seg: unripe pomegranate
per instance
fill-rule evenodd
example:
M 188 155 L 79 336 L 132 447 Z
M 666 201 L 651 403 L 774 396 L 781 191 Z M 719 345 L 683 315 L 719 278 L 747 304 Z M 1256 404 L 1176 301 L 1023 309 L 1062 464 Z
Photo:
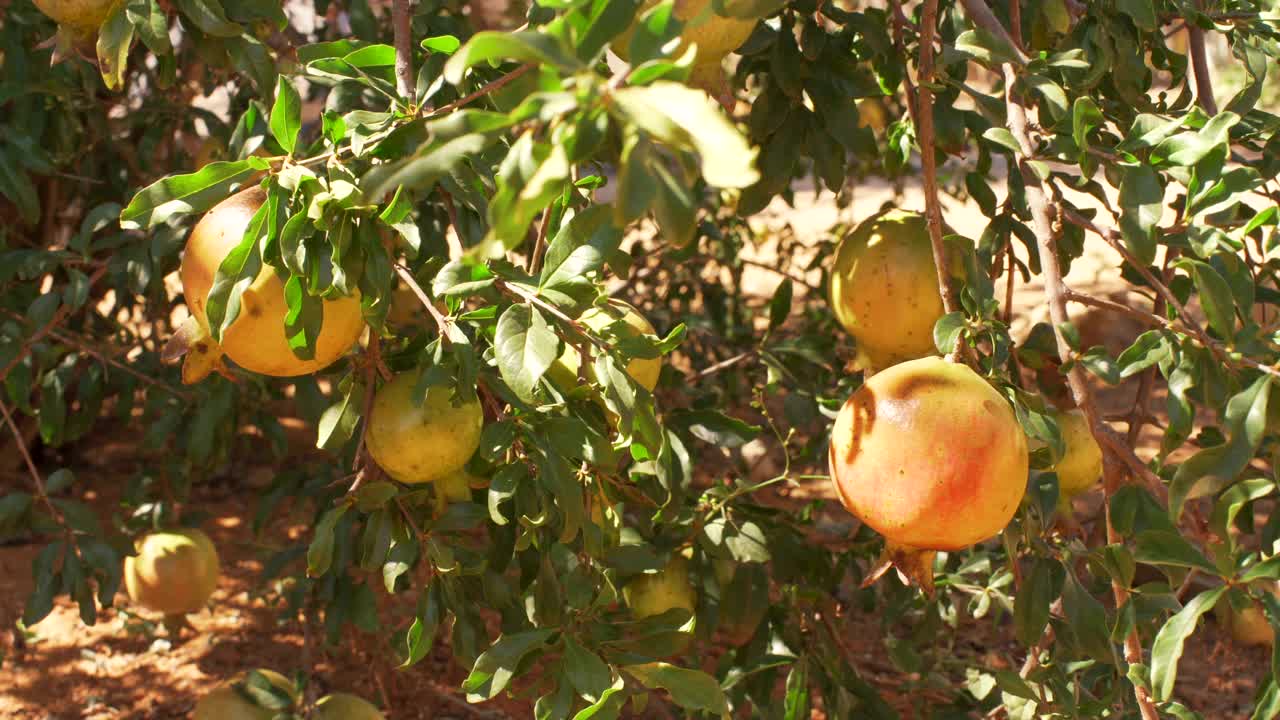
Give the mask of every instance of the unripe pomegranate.
M 1101 480 L 1103 469 L 1103 456 L 1102 451 L 1091 431 L 1085 417 L 1080 410 L 1059 413 L 1056 417 L 1065 447 L 1065 452 L 1053 468 L 1058 476 L 1060 494 L 1065 502 L 1095 486 Z
M 43 13 L 68 31 L 79 40 L 87 40 L 95 38 L 103 24 L 116 4 L 117 0 L 34 0 L 36 7 Z
M 1024 493 L 1028 475 L 1027 441 L 1008 402 L 989 384 L 969 367 L 931 357 L 898 364 L 871 377 L 844 405 L 833 427 L 829 451 L 831 476 L 838 495 L 848 510 L 886 538 L 891 559 L 904 573 L 930 591 L 932 551 L 964 549 L 1001 531 L 1012 517 Z
M 710 0 L 676 0 L 673 15 L 684 24 L 681 33 L 681 43 L 672 56 L 679 57 L 691 44 L 696 44 L 697 50 L 694 66 L 718 65 L 729 54 L 743 44 L 752 33 L 757 23 L 755 19 L 734 18 L 716 14 Z M 624 60 L 629 60 L 629 48 L 638 18 L 661 0 L 646 0 L 636 12 L 636 21 L 612 42 L 611 46 L 614 53 Z
M 343 297 L 324 301 L 322 326 L 316 340 L 314 358 L 302 360 L 291 350 L 285 331 L 285 318 L 289 310 L 283 283 L 271 266 L 264 266 L 255 280 L 242 294 L 239 317 L 223 332 L 220 345 L 213 344 L 206 314 L 206 303 L 219 267 L 230 251 L 240 243 L 253 216 L 266 200 L 266 192 L 255 186 L 223 201 L 203 216 L 192 231 L 183 257 L 180 274 L 186 301 L 198 326 L 185 328 L 179 334 L 190 333 L 184 349 L 188 352 L 188 363 L 201 369 L 188 373 L 184 367 L 184 381 L 191 382 L 201 379 L 212 365 L 206 358 L 222 352 L 245 369 L 262 375 L 290 377 L 314 373 L 333 363 L 357 342 L 365 327 L 358 297 Z
M 1251 605 L 1243 610 L 1237 610 L 1224 595 L 1215 609 L 1215 614 L 1220 623 L 1226 627 L 1235 641 L 1243 645 L 1272 645 L 1274 641 L 1274 631 L 1263 609 L 1257 601 L 1251 600 Z M 1272 582 L 1265 589 L 1273 595 L 1280 595 L 1280 584 Z
M 125 558 L 124 579 L 129 598 L 136 604 L 153 611 L 178 616 L 199 611 L 208 601 L 216 587 L 220 568 L 218 555 L 212 542 L 205 533 L 197 529 L 184 529 L 174 531 L 154 532 L 141 539 L 137 545 L 137 555 Z
M 605 328 L 620 320 L 624 323 L 622 334 L 656 335 L 656 329 L 636 308 L 620 300 L 610 299 L 606 307 L 592 307 L 583 313 L 579 319 L 580 323 L 597 334 L 602 333 Z M 631 360 L 625 369 L 627 373 L 637 384 L 652 392 L 657 385 L 662 367 L 662 357 L 654 358 L 636 358 Z M 553 379 L 566 385 L 573 385 L 576 381 L 581 363 L 581 354 L 576 346 L 566 345 L 564 351 L 548 371 Z
M 626 584 L 624 588 L 624 600 L 636 618 L 642 618 L 659 615 L 675 608 L 680 608 L 695 613 L 697 597 L 690 580 L 688 559 L 680 555 L 675 555 L 663 570 L 655 574 L 640 575 Z
M 318 700 L 313 718 L 317 720 L 385 720 L 384 716 L 375 706 L 359 697 L 344 693 L 335 693 Z
M 415 396 L 418 373 L 401 373 L 377 391 L 369 418 L 365 445 L 376 463 L 394 479 L 406 483 L 443 482 L 461 470 L 478 448 L 483 425 L 483 412 L 477 399 L 454 406 L 451 387 L 431 386 L 419 405 Z M 455 483 L 439 489 L 443 498 L 469 496 L 464 480 L 461 486 Z
M 234 688 L 234 682 L 219 687 L 202 697 L 193 711 L 192 720 L 271 720 L 276 716 L 277 711 L 256 705 Z M 296 698 L 296 691 L 292 683 L 285 677 L 274 671 L 260 668 L 257 672 L 262 675 L 274 686 Z
M 944 313 L 930 238 L 924 216 L 914 212 L 893 210 L 866 220 L 840 241 L 830 273 L 829 301 L 837 319 L 856 340 L 862 363 L 875 369 L 936 353 L 933 335 L 934 325 Z M 961 255 L 965 250 L 953 235 L 949 243 L 951 275 L 959 275 Z

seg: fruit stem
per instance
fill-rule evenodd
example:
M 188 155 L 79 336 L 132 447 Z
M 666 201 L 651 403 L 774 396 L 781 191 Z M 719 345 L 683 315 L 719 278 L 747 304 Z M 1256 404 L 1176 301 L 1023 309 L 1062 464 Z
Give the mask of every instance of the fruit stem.
M 876 564 L 861 585 L 864 588 L 871 586 L 891 568 L 895 569 L 904 583 L 908 585 L 917 585 L 930 598 L 934 597 L 936 589 L 934 579 L 933 566 L 937 551 L 912 547 L 886 540 L 885 548 Z

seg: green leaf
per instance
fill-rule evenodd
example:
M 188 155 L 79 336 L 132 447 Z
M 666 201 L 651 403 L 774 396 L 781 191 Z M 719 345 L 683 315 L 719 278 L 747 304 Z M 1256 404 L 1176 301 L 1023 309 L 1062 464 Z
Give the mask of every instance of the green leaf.
M 791 313 L 794 290 L 794 284 L 790 277 L 782 279 L 770 300 L 769 308 L 770 312 L 769 323 L 770 332 L 775 331 L 785 323 Z
M 445 81 L 455 85 L 460 84 L 467 69 L 477 64 L 502 60 L 514 60 L 541 65 L 552 66 L 569 74 L 582 68 L 582 64 L 563 44 L 558 37 L 531 30 L 508 33 L 488 31 L 478 33 L 450 57 L 444 68 Z
M 1223 431 L 1228 439 L 1222 444 L 1202 449 L 1179 466 L 1170 484 L 1168 513 L 1176 523 L 1187 499 L 1207 495 L 1218 491 L 1230 484 L 1242 473 L 1254 456 L 1261 442 L 1266 426 L 1266 418 L 1270 396 L 1271 376 L 1262 374 L 1249 386 L 1229 399 L 1227 404 Z
M 788 675 L 785 686 L 783 720 L 808 720 L 810 716 L 810 706 L 808 668 L 808 658 L 802 656 L 800 660 L 794 664 Z
M 575 216 L 561 227 L 547 247 L 539 282 L 540 289 L 545 288 L 557 289 L 565 292 L 567 288 L 580 286 L 593 287 L 588 276 L 600 270 L 609 256 L 617 250 L 622 239 L 622 229 L 613 224 L 611 207 L 604 205 L 593 205 Z
M 564 640 L 564 672 L 573 687 L 581 697 L 591 703 L 599 702 L 614 683 L 609 666 L 599 656 L 580 645 L 574 638 L 566 636 Z
M 1089 135 L 1095 128 L 1102 127 L 1105 123 L 1105 119 L 1095 101 L 1086 95 L 1077 98 L 1072 108 L 1072 137 L 1083 156 L 1089 147 Z
M 422 49 L 432 52 L 436 52 L 446 54 L 452 54 L 458 50 L 461 45 L 461 41 L 456 37 L 452 35 L 442 35 L 425 38 L 421 43 Z
M 509 307 L 498 320 L 494 344 L 499 370 L 504 380 L 516 395 L 527 402 L 534 402 L 534 390 L 542 376 L 559 355 L 559 338 L 551 329 L 539 311 L 530 305 L 518 304 Z
M 1177 532 L 1162 530 L 1148 530 L 1137 535 L 1134 556 L 1136 561 L 1148 564 L 1202 569 L 1210 574 L 1216 574 L 1216 569 L 1202 554 Z
M 480 655 L 462 686 L 469 702 L 480 702 L 491 699 L 503 691 L 511 681 L 520 663 L 528 654 L 541 649 L 556 631 L 552 629 L 539 629 L 500 636 L 490 648 Z
M 1096 660 L 1109 664 L 1114 664 L 1115 660 L 1113 648 L 1111 644 L 1108 618 L 1102 604 L 1083 587 L 1072 572 L 1068 570 L 1066 574 L 1062 593 L 1063 609 L 1068 621 L 1068 626 L 1082 649 Z
M 636 11 L 640 4 L 638 0 L 605 0 L 592 4 L 592 13 L 587 27 L 577 43 L 577 56 L 587 62 L 597 55 L 608 42 L 625 31 L 635 18 Z
M 126 14 L 143 43 L 158 57 L 172 54 L 173 50 L 169 33 L 169 25 L 167 16 L 157 0 L 128 0 L 126 7 Z
M 1199 294 L 1199 298 L 1211 328 L 1221 337 L 1229 340 L 1234 338 L 1235 320 L 1235 304 L 1230 287 L 1224 278 L 1209 264 L 1189 258 L 1181 258 L 1174 264 L 1181 269 L 1188 270 L 1191 274 Z
M 427 191 L 464 161 L 483 152 L 495 139 L 488 134 L 471 133 L 438 144 L 433 143 L 404 160 L 374 167 L 362 180 L 361 187 L 364 197 L 371 202 L 378 202 L 389 193 L 404 191 Z
M 228 20 L 220 0 L 176 0 L 176 4 L 186 19 L 190 21 L 203 32 L 216 37 L 233 38 L 240 36 L 243 31 L 242 26 Z
M 331 565 L 333 556 L 336 526 L 346 512 L 348 505 L 338 505 L 327 510 L 316 527 L 307 552 L 307 576 L 312 578 L 319 577 L 327 573 Z
M 675 703 L 687 710 L 711 713 L 717 715 L 726 715 L 728 711 L 727 698 L 714 678 L 701 671 L 680 668 L 665 662 L 655 662 L 635 665 L 626 665 L 622 669 L 648 688 L 662 688 L 668 691 Z
M 96 47 L 99 69 L 105 84 L 109 90 L 116 91 L 122 90 L 128 55 L 134 37 L 135 29 L 127 15 L 125 5 L 117 3 L 106 18 L 99 32 Z
M 1185 132 L 1165 139 L 1152 151 L 1151 158 L 1152 163 L 1157 165 L 1166 164 L 1181 167 L 1192 167 L 1217 148 L 1224 148 L 1228 145 L 1230 129 L 1238 124 L 1241 118 L 1230 112 L 1223 112 L 1211 119 L 1197 132 Z
M 1152 0 L 1117 0 L 1116 9 L 1129 16 L 1140 30 L 1148 32 L 1157 29 L 1157 17 L 1154 5 Z
M 993 68 L 1006 63 L 1021 65 L 1022 61 L 1021 53 L 1001 37 L 997 37 L 983 29 L 979 28 L 964 32 L 955 39 L 955 50 L 968 55 L 979 61 Z
M 934 343 L 938 350 L 944 355 L 952 352 L 961 340 L 967 325 L 967 320 L 963 311 L 956 311 L 944 315 L 938 319 L 933 330 Z
M 672 413 L 668 422 L 673 426 L 685 428 L 696 438 L 710 444 L 729 449 L 738 448 L 759 436 L 762 430 L 760 426 L 751 425 L 741 420 L 715 410 L 677 410 Z
M 1205 591 L 1194 598 L 1183 608 L 1166 622 L 1157 634 L 1152 647 L 1151 660 L 1151 680 L 1154 699 L 1163 703 L 1171 698 L 1177 674 L 1178 664 L 1183 652 L 1185 642 L 1195 629 L 1201 616 L 1213 608 L 1227 588 L 1224 586 Z
M 120 214 L 120 226 L 127 230 L 145 230 L 166 222 L 175 216 L 205 212 L 227 197 L 232 186 L 247 179 L 255 173 L 269 168 L 270 164 L 262 158 L 253 157 L 242 161 L 211 163 L 195 173 L 167 177 L 140 191 Z
M 1015 154 L 1021 153 L 1021 146 L 1010 131 L 1006 128 L 997 126 L 989 128 L 982 134 L 983 139 L 999 147 L 1006 149 Z
M 404 660 L 399 667 L 404 668 L 413 666 L 423 659 L 432 648 L 441 622 L 444 615 L 440 588 L 438 579 L 429 586 L 420 596 L 417 613 L 404 638 Z
M 705 92 L 672 82 L 658 81 L 643 87 L 629 87 L 618 90 L 614 95 L 615 105 L 625 121 L 636 126 L 667 144 L 697 153 L 701 161 L 702 175 L 710 185 L 723 188 L 745 188 L 760 179 L 755 164 L 757 153 L 719 107 Z
M 288 309 L 285 319 L 285 332 L 290 348 L 297 357 L 304 360 L 314 359 L 316 345 L 323 323 L 324 304 L 322 299 L 305 292 L 301 278 L 292 275 L 285 285 L 285 297 Z
M 271 209 L 270 203 L 264 203 L 253 215 L 239 243 L 231 249 L 218 267 L 206 303 L 206 313 L 210 330 L 215 341 L 220 341 L 224 332 L 238 319 L 243 294 L 255 280 L 263 268 L 259 244 L 266 237 L 268 221 Z
M 1164 187 L 1158 173 L 1145 163 L 1125 168 L 1119 191 L 1119 201 L 1121 208 L 1120 228 L 1127 246 L 1141 262 L 1149 264 L 1154 260 L 1156 248 L 1155 230 L 1163 212 Z
M 285 75 L 280 75 L 277 82 L 275 102 L 272 107 L 269 125 L 274 138 L 288 154 L 293 155 L 301 127 L 301 98 L 297 90 Z
M 353 382 L 347 392 L 343 393 L 342 398 L 324 411 L 320 418 L 317 428 L 317 447 L 335 452 L 339 452 L 351 437 L 360 420 L 361 404 L 365 389 L 362 384 Z
M 1014 612 L 1015 631 L 1019 642 L 1029 647 L 1034 647 L 1039 641 L 1049 620 L 1051 603 L 1058 597 L 1065 574 L 1060 563 L 1048 558 L 1037 558 L 1030 572 L 1024 580 L 1022 590 L 1015 595 Z

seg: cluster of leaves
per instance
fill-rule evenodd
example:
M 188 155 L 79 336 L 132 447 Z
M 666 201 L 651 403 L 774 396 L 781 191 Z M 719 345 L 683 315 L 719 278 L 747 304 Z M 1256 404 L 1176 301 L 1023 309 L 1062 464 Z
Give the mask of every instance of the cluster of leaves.
M 894 717 L 848 651 L 840 607 L 880 616 L 891 660 L 934 713 L 1005 710 L 1013 717 L 1097 717 L 1133 703 L 1132 685 L 1145 685 L 1167 713 L 1195 717 L 1172 697 L 1180 654 L 1202 614 L 1223 600 L 1241 608 L 1257 600 L 1280 626 L 1280 605 L 1263 587 L 1280 576 L 1273 552 L 1280 518 L 1255 529 L 1252 508 L 1276 498 L 1277 200 L 1278 117 L 1259 104 L 1280 40 L 1258 3 L 1123 2 L 1078 4 L 1064 28 L 1052 3 L 1029 4 L 1020 15 L 1031 56 L 941 2 L 933 145 L 949 188 L 972 199 L 991 222 L 963 257 L 962 310 L 942 318 L 934 335 L 943 353 L 962 343 L 988 377 L 1005 387 L 1029 436 L 1041 440 L 1023 509 L 999 543 L 938 557 L 940 596 L 930 601 L 889 578 L 878 589 L 854 590 L 879 545 L 865 528 L 835 541 L 823 503 L 783 510 L 757 502 L 756 492 L 823 467 L 826 420 L 859 381 L 819 292 L 786 279 L 767 303 L 751 304 L 743 285 L 744 251 L 757 240 L 744 220 L 809 173 L 834 192 L 860 174 L 909 175 L 921 140 L 909 115 L 879 133 L 858 123 L 858 98 L 909 108 L 907 60 L 918 52 L 920 15 L 814 4 L 714 3 L 717 13 L 764 18 L 742 49 L 734 79 L 753 104 L 737 126 L 705 93 L 685 86 L 693 54 L 671 55 L 682 26 L 669 2 L 642 9 L 629 0 L 572 0 L 532 4 L 524 30 L 472 32 L 455 7 L 429 2 L 416 6 L 413 94 L 401 97 L 389 28 L 362 1 L 349 4 L 352 36 L 300 35 L 268 4 L 211 0 L 119 2 L 98 39 L 99 68 L 72 62 L 50 68 L 38 42 L 52 30 L 26 0 L 14 2 L 0 31 L 0 233 L 0 377 L 14 428 L 33 422 L 46 453 L 83 441 L 103 417 L 139 423 L 148 466 L 123 493 L 128 514 L 107 526 L 72 498 L 69 471 L 0 497 L 0 537 L 28 533 L 53 538 L 37 558 L 27 626 L 46 616 L 58 594 L 75 598 L 87 623 L 113 601 L 129 534 L 171 522 L 194 483 L 236 474 L 246 444 L 267 438 L 277 457 L 295 456 L 274 413 L 286 387 L 243 375 L 183 388 L 157 358 L 175 300 L 164 287 L 191 221 L 239 188 L 257 183 L 268 198 L 220 269 L 207 309 L 215 338 L 237 319 L 240 292 L 267 266 L 285 278 L 293 352 L 310 357 L 327 298 L 357 295 L 381 353 L 290 383 L 298 413 L 318 427 L 317 445 L 339 457 L 279 473 L 255 509 L 254 529 L 264 531 L 277 511 L 310 507 L 315 533 L 266 562 L 283 613 L 321 614 L 328 640 L 339 643 L 347 626 L 384 638 L 408 669 L 446 633 L 473 702 L 514 690 L 532 699 L 537 718 L 613 717 L 651 702 L 654 688 L 691 714 L 750 708 L 756 717 L 805 717 L 819 701 L 832 717 Z M 1161 383 L 1169 389 L 1161 448 L 1134 483 L 1109 495 L 1109 539 L 1086 545 L 1053 529 L 1061 438 L 1049 411 L 1074 363 L 1106 385 Z M 1041 271 L 1025 180 L 1009 168 L 1023 159 L 1058 207 L 1054 242 L 1068 268 L 1095 222 L 1124 254 L 1123 276 L 1151 308 L 1135 310 L 1152 327 L 1115 356 L 1064 327 L 1074 358 L 1060 367 L 1050 326 L 1014 343 L 999 282 Z M 470 464 L 471 502 L 441 503 L 431 490 L 374 479 L 349 492 L 343 469 L 360 460 L 362 413 L 377 363 L 485 404 L 488 424 Z M 1198 107 L 1186 56 L 1170 46 L 1178 23 L 1223 37 L 1245 70 L 1246 86 L 1213 116 Z M 625 585 L 688 556 L 698 608 L 636 619 L 622 602 Z M 1041 660 L 1020 676 L 953 653 L 956 635 L 1010 619 L 1017 639 Z M 618 322 L 596 330 L 577 320 L 617 282 L 663 333 L 645 336 Z M 207 86 L 235 71 L 231 123 L 189 110 L 188 61 L 208 63 Z M 433 305 L 420 325 L 386 322 L 397 286 L 413 282 Z M 1007 94 L 1036 110 L 1031 156 L 1008 129 Z M 223 149 L 207 164 L 172 145 L 199 121 Z M 762 443 L 786 456 L 777 473 L 753 474 L 741 448 Z M 652 393 L 625 372 L 631 361 L 664 358 L 660 387 Z M 1257 718 L 1280 710 L 1280 670 L 1260 688 Z M 827 243 L 801 268 L 781 239 L 783 272 L 798 275 L 823 265 Z M 612 74 L 605 50 L 626 41 L 630 67 Z M 1120 642 L 1135 629 L 1147 655 L 1125 656 Z M 559 357 L 577 354 L 578 376 L 556 372 Z M 732 646 L 701 665 L 690 648 Z M 147 152 L 165 161 L 169 177 L 136 161 Z M 990 80 L 1012 64 L 1014 87 Z M 629 245 L 638 224 L 656 232 Z M 1133 589 L 1116 607 L 1111 587 Z

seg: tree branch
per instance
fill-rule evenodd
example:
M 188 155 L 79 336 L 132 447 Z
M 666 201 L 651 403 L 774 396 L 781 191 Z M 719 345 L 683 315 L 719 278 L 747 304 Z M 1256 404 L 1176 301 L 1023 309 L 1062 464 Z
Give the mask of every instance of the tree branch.
M 394 39 L 396 55 L 395 67 L 398 93 L 405 101 L 407 106 L 412 106 L 415 100 L 415 85 L 413 61 L 412 16 L 412 0 L 393 0 L 392 8 Z
M 1188 48 L 1191 59 L 1196 87 L 1196 95 L 1197 101 L 1207 114 L 1211 116 L 1217 115 L 1218 111 L 1213 91 L 1213 85 L 1206 55 L 1204 30 L 1190 22 L 1187 26 L 1188 36 Z
M 1174 309 L 1186 327 L 1185 331 L 1194 337 L 1215 356 L 1216 360 L 1225 363 L 1226 359 L 1219 347 L 1203 330 L 1165 283 L 1159 279 L 1124 246 L 1120 233 L 1112 229 L 1103 229 L 1071 208 L 1063 206 L 1062 215 L 1065 220 L 1092 232 L 1102 238 L 1128 262 L 1148 283 L 1159 296 Z
M 1016 78 L 1014 66 L 1006 64 L 1004 68 L 1006 104 L 1009 128 L 1021 149 L 1017 160 L 1025 188 L 1026 201 L 1031 214 L 1043 272 L 1046 297 L 1061 360 L 1065 365 L 1071 361 L 1074 353 L 1060 328 L 1071 320 L 1066 310 L 1066 291 L 1057 257 L 1049 200 L 1040 178 L 1027 163 L 1027 158 L 1034 155 L 1034 147 L 1029 133 L 1026 107 L 1013 91 Z M 1083 413 L 1092 432 L 1101 443 L 1112 434 L 1099 417 L 1090 386 L 1081 365 L 1073 362 L 1067 375 L 1068 383 L 1077 405 Z M 1116 463 L 1119 455 L 1114 451 L 1104 456 L 1105 521 L 1108 544 L 1114 544 L 1121 541 L 1110 518 L 1111 498 L 1120 485 L 1120 473 Z M 1143 720 L 1158 720 L 1158 714 L 1146 688 L 1133 684 L 1134 695 Z M 1126 662 L 1140 665 L 1144 660 L 1140 638 L 1135 627 L 1129 632 L 1124 641 Z M 1129 589 L 1113 579 L 1112 592 L 1117 608 L 1123 606 L 1129 595 Z M 966 8 L 981 5 L 981 11 L 990 17 L 990 10 L 978 0 L 963 0 Z
M 918 141 L 920 145 L 927 221 L 936 269 L 939 288 L 945 312 L 950 313 L 958 311 L 960 307 L 950 281 L 948 254 L 943 239 L 943 222 L 937 180 L 932 84 L 935 70 L 933 47 L 938 16 L 938 0 L 925 0 L 920 23 L 918 89 L 918 111 L 915 117 Z M 957 350 L 949 360 L 957 362 L 961 345 L 957 343 Z

